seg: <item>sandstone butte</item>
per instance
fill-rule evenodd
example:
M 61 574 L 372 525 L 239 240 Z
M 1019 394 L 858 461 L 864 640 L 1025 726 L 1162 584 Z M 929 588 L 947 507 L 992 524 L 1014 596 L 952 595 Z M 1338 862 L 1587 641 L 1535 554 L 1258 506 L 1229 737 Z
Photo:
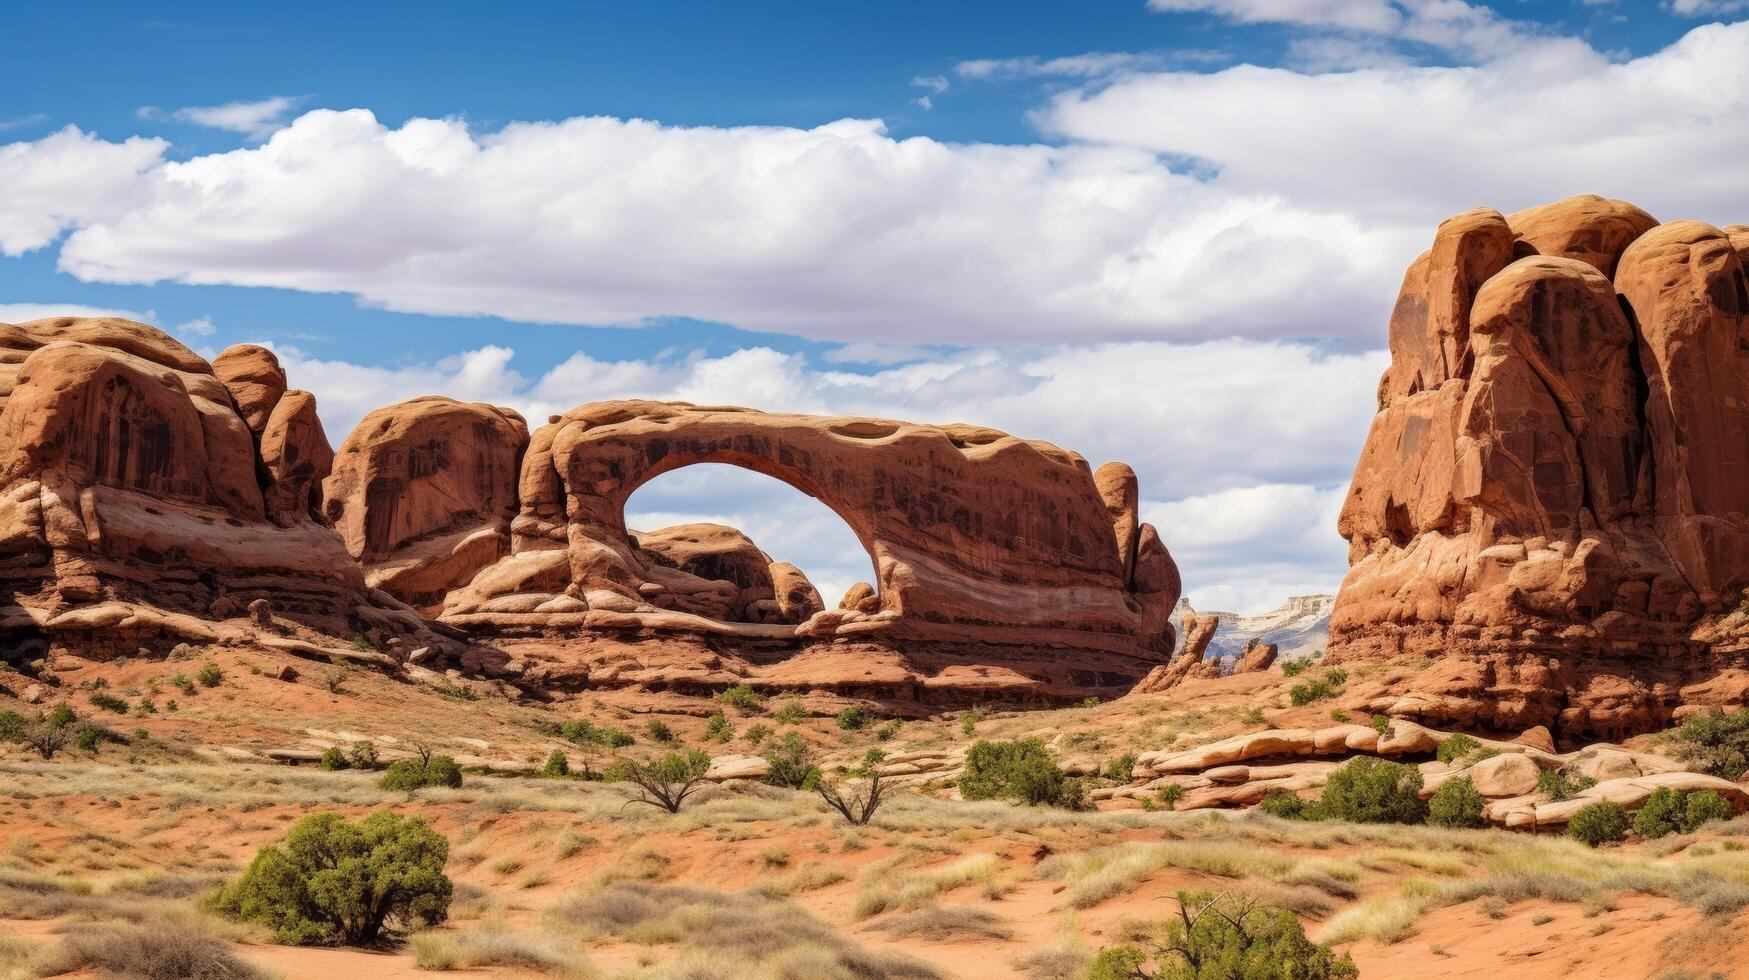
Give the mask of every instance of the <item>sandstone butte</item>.
M 1584 196 L 1508 215 L 1481 208 L 1448 219 L 1408 270 L 1389 324 L 1390 365 L 1378 387 L 1378 407 L 1338 523 L 1351 559 L 1332 614 L 1329 659 L 1426 658 L 1427 665 L 1386 708 L 1394 715 L 1465 728 L 1513 731 L 1544 723 L 1564 739 L 1619 736 L 1663 727 L 1690 710 L 1741 705 L 1749 688 L 1749 608 L 1749 291 L 1745 285 L 1749 226 L 1716 227 L 1696 221 L 1660 222 L 1629 203 Z
M 425 396 L 374 411 L 333 451 L 308 393 L 292 389 L 272 352 L 243 344 L 208 362 L 154 327 L 122 320 L 67 318 L 0 326 L 0 620 L 10 655 L 34 659 L 60 648 L 100 658 L 186 643 L 260 643 L 299 657 L 353 656 L 395 670 L 459 668 L 533 686 L 614 685 L 703 692 L 750 680 L 793 689 L 820 687 L 914 705 L 1004 698 L 1041 703 L 1120 693 L 1172 654 L 1179 573 L 1157 531 L 1138 519 L 1136 475 L 1120 462 L 1093 469 L 1078 454 L 983 427 L 760 413 L 748 409 L 634 401 L 587 403 L 533 431 L 510 409 Z M 830 605 L 795 566 L 775 561 L 738 530 L 708 524 L 636 531 L 624 525 L 625 500 L 649 479 L 693 463 L 730 463 L 770 475 L 818 498 L 845 520 L 871 554 L 878 579 Z M 358 636 L 376 652 L 347 651 Z

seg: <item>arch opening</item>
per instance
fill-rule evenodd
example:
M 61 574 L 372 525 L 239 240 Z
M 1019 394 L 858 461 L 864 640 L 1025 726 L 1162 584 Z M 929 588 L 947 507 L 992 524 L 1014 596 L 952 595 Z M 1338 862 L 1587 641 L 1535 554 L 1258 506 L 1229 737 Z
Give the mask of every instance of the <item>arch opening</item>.
M 834 608 L 858 581 L 879 587 L 870 550 L 840 513 L 781 479 L 734 463 L 702 462 L 673 467 L 642 484 L 627 498 L 622 515 L 628 539 L 651 573 L 669 589 L 666 600 L 677 608 L 725 620 L 753 622 L 784 622 L 806 618 L 794 574 L 781 566 L 794 566 L 824 608 Z M 693 578 L 736 586 L 703 589 Z

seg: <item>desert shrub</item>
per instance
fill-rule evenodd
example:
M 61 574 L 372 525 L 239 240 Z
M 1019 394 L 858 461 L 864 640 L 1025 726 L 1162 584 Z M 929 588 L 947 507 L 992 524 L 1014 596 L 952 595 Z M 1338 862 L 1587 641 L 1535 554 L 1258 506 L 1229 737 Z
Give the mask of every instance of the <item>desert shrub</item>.
M 102 737 L 102 730 L 95 726 L 87 724 L 80 727 L 74 737 L 75 745 L 82 750 L 95 753 L 99 750 Z
M 762 695 L 746 684 L 737 684 L 726 689 L 718 694 L 717 698 L 723 705 L 745 711 L 750 711 L 756 709 L 762 700 Z
M 1126 753 L 1108 761 L 1102 772 L 1103 777 L 1114 781 L 1127 782 L 1131 777 L 1131 772 L 1134 766 L 1136 758 L 1133 753 Z
M 876 732 L 876 738 L 882 741 L 887 741 L 897 736 L 902 729 L 904 724 L 903 719 L 894 718 L 887 721 Z
M 1372 716 L 1370 720 L 1370 727 L 1381 735 L 1388 731 L 1391 725 L 1391 720 L 1389 716 L 1380 714 Z
M 1441 763 L 1450 764 L 1481 748 L 1481 743 L 1474 738 L 1465 734 L 1459 733 L 1442 740 L 1439 744 L 1436 753 L 1437 758 Z
M 1337 693 L 1338 685 L 1332 682 L 1326 677 L 1319 677 L 1294 685 L 1290 690 L 1290 701 L 1295 706 L 1301 706 L 1332 697 Z
M 871 769 L 867 780 L 858 787 L 846 789 L 834 784 L 821 782 L 817 789 L 823 800 L 841 815 L 851 826 L 864 826 L 872 819 L 883 801 L 884 789 L 879 769 Z
M 331 747 L 324 752 L 319 761 L 319 768 L 323 771 L 341 771 L 351 768 L 350 762 L 343 751 L 337 747 Z
M 687 798 L 699 788 L 710 765 L 710 757 L 697 749 L 688 749 L 683 751 L 671 753 L 648 763 L 633 763 L 627 773 L 627 779 L 639 787 L 640 797 L 634 801 L 662 809 L 670 813 L 678 813 Z
M 27 722 L 23 714 L 13 709 L 0 709 L 0 741 L 11 742 L 22 742 Z
M 1738 711 L 1730 714 L 1715 712 L 1693 716 L 1676 729 L 1673 735 L 1677 754 L 1685 760 L 1699 764 L 1704 772 L 1734 781 L 1740 779 L 1749 769 L 1749 711 Z
M 1428 802 L 1428 823 L 1438 826 L 1460 828 L 1470 828 L 1483 826 L 1483 799 L 1469 776 L 1461 776 L 1447 781 L 1436 790 Z
M 844 731 L 858 731 L 865 727 L 869 720 L 868 714 L 859 707 L 851 706 L 838 713 L 835 719 L 837 726 Z
M 593 742 L 611 750 L 625 747 L 634 744 L 635 740 L 633 736 L 617 727 L 609 726 L 600 726 L 595 730 Z
M 1148 953 L 1133 945 L 1105 950 L 1096 958 L 1088 976 L 1102 980 L 1147 976 L 1163 980 L 1239 980 L 1243 978 L 1294 978 L 1298 980 L 1331 980 L 1358 977 L 1358 970 L 1349 955 L 1336 956 L 1328 946 L 1311 942 L 1292 912 L 1259 904 L 1255 898 L 1220 894 L 1179 892 L 1179 917 L 1169 922 L 1163 942 Z M 1155 973 L 1143 974 L 1140 967 L 1151 958 L 1156 965 Z
M 631 772 L 635 764 L 631 759 L 617 759 L 602 772 L 602 780 L 609 783 L 624 782 L 629 780 Z
M 65 728 L 78 720 L 76 714 L 71 707 L 65 704 L 58 704 L 50 711 L 44 720 L 49 725 L 56 728 Z
M 645 732 L 651 740 L 660 744 L 669 744 L 674 742 L 674 736 L 669 726 L 665 723 L 658 719 L 649 719 L 645 725 Z
M 812 791 L 820 785 L 821 769 L 813 763 L 811 749 L 797 733 L 789 732 L 769 745 L 764 757 L 769 767 L 765 782 L 771 785 L 807 791 Z
M 725 714 L 720 711 L 712 713 L 707 720 L 706 737 L 714 741 L 723 742 L 730 741 L 733 737 L 733 730 Z
M 570 767 L 568 758 L 563 751 L 556 749 L 549 754 L 541 773 L 544 778 L 567 778 L 570 774 Z
M 168 683 L 182 692 L 183 694 L 191 696 L 196 693 L 195 682 L 185 674 L 179 673 L 169 678 Z
M 223 673 L 221 669 L 216 663 L 208 662 L 197 671 L 196 680 L 203 686 L 210 688 L 218 687 L 222 683 Z
M 1552 801 L 1563 801 L 1596 784 L 1596 780 L 1592 777 L 1575 775 L 1564 768 L 1555 770 L 1548 770 L 1541 773 L 1538 778 L 1538 790 L 1549 796 Z
M 1568 836 L 1595 848 L 1603 844 L 1620 842 L 1624 839 L 1628 825 L 1628 820 L 1625 809 L 1619 804 L 1609 801 L 1599 801 L 1585 806 L 1575 813 L 1569 823 L 1566 832 Z
M 763 723 L 756 722 L 744 731 L 743 737 L 751 746 L 758 747 L 771 733 L 771 728 Z
M 1341 723 L 1347 723 L 1350 719 L 1350 715 L 1345 711 L 1339 708 L 1332 708 L 1329 714 L 1332 720 Z
M 1684 833 L 1692 833 L 1708 822 L 1729 819 L 1732 815 L 1732 809 L 1729 803 L 1717 792 L 1710 790 L 1702 790 L 1687 794 L 1681 828 Z
M 382 789 L 410 791 L 429 786 L 458 787 L 462 785 L 462 772 L 452 756 L 440 755 L 424 759 L 401 759 L 391 764 L 378 784 Z
M 354 769 L 372 771 L 380 767 L 380 762 L 375 744 L 367 741 L 360 741 L 352 744 L 348 749 L 346 756 L 349 766 Z
M 41 975 L 57 975 L 90 971 L 109 977 L 125 977 L 131 980 L 256 980 L 266 975 L 237 957 L 229 943 L 194 927 L 176 923 L 158 923 L 148 928 L 117 926 L 86 927 L 68 932 L 60 946 L 41 967 Z
M 1156 796 L 1160 805 L 1169 810 L 1173 809 L 1178 801 L 1182 798 L 1185 792 L 1184 787 L 1178 784 L 1168 784 L 1158 790 Z
M 975 732 L 977 724 L 983 719 L 983 713 L 979 709 L 973 708 L 963 713 L 960 720 L 961 733 L 969 738 Z
M 1659 787 L 1645 800 L 1633 821 L 1633 828 L 1636 834 L 1645 839 L 1654 839 L 1678 832 L 1684 812 L 1682 794 L 1670 787 Z
M 1068 780 L 1041 739 L 1031 738 L 1005 742 L 979 741 L 969 749 L 959 785 L 962 796 L 969 800 L 1000 798 L 1014 799 L 1031 805 L 1050 804 L 1076 807 L 1084 804 L 1084 789 L 1078 780 Z
M 1290 678 L 1299 675 L 1312 665 L 1312 661 L 1308 659 L 1285 660 L 1281 665 L 1283 675 Z
M 1307 801 L 1293 793 L 1285 790 L 1275 790 L 1266 794 L 1259 802 L 1260 808 L 1271 815 L 1285 819 L 1297 819 L 1303 816 L 1308 805 Z
M 792 697 L 786 700 L 774 715 L 774 720 L 783 725 L 793 725 L 798 723 L 806 717 L 806 709 L 800 700 Z
M 1423 782 L 1420 772 L 1413 766 L 1362 756 L 1354 759 L 1331 773 L 1321 796 L 1317 802 L 1305 808 L 1303 816 L 1313 820 L 1335 819 L 1358 823 L 1422 823 L 1427 815 L 1427 804 L 1418 796 Z
M 240 877 L 209 900 L 212 910 L 235 919 L 258 922 L 272 929 L 281 943 L 370 945 L 383 939 L 386 928 L 437 924 L 446 918 L 454 887 L 443 871 L 448 855 L 448 841 L 420 819 L 382 811 L 352 822 L 334 813 L 319 813 L 300 820 L 280 843 L 263 848 Z
M 23 741 L 45 761 L 50 760 L 70 741 L 75 732 L 69 725 L 57 725 L 47 718 L 27 725 L 23 734 Z
M 96 707 L 119 714 L 126 714 L 129 708 L 127 700 L 96 690 L 88 695 L 88 700 Z

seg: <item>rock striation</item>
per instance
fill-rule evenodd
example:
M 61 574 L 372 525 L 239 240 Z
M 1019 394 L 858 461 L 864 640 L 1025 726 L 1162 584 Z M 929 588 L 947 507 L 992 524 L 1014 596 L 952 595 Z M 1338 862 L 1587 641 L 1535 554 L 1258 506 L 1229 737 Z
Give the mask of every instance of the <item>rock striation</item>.
M 288 391 L 271 353 L 256 347 L 233 348 L 221 355 L 224 377 L 192 351 L 152 326 L 114 318 L 61 318 L 0 325 L 0 624 L 40 639 L 83 634 L 91 646 L 132 652 L 147 635 L 208 636 L 200 621 L 240 616 L 246 603 L 268 597 L 286 616 L 341 632 L 359 628 L 360 609 L 372 605 L 362 576 L 333 531 L 314 517 L 315 487 L 326 474 L 330 453 L 308 392 Z
M 1749 304 L 1742 237 L 1694 220 L 1661 224 L 1632 204 L 1586 195 L 1512 214 L 1482 208 L 1448 219 L 1406 275 L 1389 327 L 1391 363 L 1378 387 L 1378 408 L 1339 521 L 1351 563 L 1332 611 L 1330 656 L 1335 660 L 1407 654 L 1436 661 L 1412 686 L 1413 712 L 1426 721 L 1509 731 L 1546 723 L 1561 737 L 1623 735 L 1666 725 L 1684 705 L 1742 704 L 1749 633 L 1742 609 L 1749 575 Z

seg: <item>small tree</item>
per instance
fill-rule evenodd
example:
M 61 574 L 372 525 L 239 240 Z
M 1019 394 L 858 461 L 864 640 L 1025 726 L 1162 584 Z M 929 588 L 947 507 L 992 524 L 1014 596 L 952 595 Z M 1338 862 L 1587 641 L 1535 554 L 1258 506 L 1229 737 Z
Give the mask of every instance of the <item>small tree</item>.
M 827 803 L 841 814 L 848 823 L 854 826 L 865 826 L 880 807 L 883 797 L 883 784 L 879 768 L 871 768 L 869 777 L 857 790 L 847 793 L 835 784 L 823 782 L 819 785 L 818 792 Z
M 1208 978 L 1292 977 L 1296 980 L 1345 980 L 1359 976 L 1357 967 L 1348 955 L 1336 956 L 1327 946 L 1310 942 L 1295 916 L 1282 909 L 1259 905 L 1255 898 L 1222 894 L 1178 892 L 1179 916 L 1169 923 L 1164 941 L 1150 954 L 1132 945 L 1105 950 L 1095 959 L 1090 976 L 1105 980 L 1134 977 L 1152 977 L 1164 980 L 1204 980 Z M 1151 957 L 1158 967 L 1153 974 L 1142 973 L 1142 967 Z
M 460 767 L 451 756 L 443 755 L 431 755 L 425 747 L 419 745 L 420 758 L 398 760 L 390 765 L 379 783 L 381 789 L 410 791 L 430 786 L 439 786 L 453 788 L 460 787 L 463 781 Z
M 1331 773 L 1319 801 L 1306 808 L 1304 815 L 1311 819 L 1336 819 L 1359 823 L 1422 823 L 1427 815 L 1427 805 L 1419 796 L 1423 781 L 1419 769 L 1408 765 L 1363 756 L 1358 757 Z
M 379 942 L 390 923 L 403 928 L 434 925 L 445 920 L 454 887 L 443 871 L 448 854 L 448 841 L 420 819 L 381 811 L 354 822 L 333 813 L 314 814 L 296 823 L 281 843 L 263 848 L 240 878 L 211 898 L 210 907 L 221 915 L 268 925 L 282 943 L 369 945 Z
M 550 754 L 542 770 L 542 777 L 547 778 L 567 778 L 570 774 L 570 768 L 568 758 L 562 750 L 555 749 Z
M 1643 839 L 1655 839 L 1677 832 L 1684 816 L 1684 802 L 1680 793 L 1671 787 L 1658 787 L 1642 804 L 1633 821 L 1634 832 Z
M 641 803 L 662 809 L 672 814 L 678 813 L 688 797 L 700 788 L 710 764 L 710 757 L 697 749 L 688 749 L 681 752 L 670 753 L 650 763 L 631 763 L 625 777 L 640 788 L 640 797 L 627 803 Z
M 23 738 L 26 744 L 38 753 L 43 760 L 51 760 L 72 738 L 74 733 L 71 725 L 57 725 L 49 720 L 40 720 L 30 724 L 24 729 Z
M 769 768 L 764 781 L 769 784 L 793 789 L 810 790 L 816 789 L 822 779 L 819 767 L 813 763 L 811 750 L 805 741 L 794 732 L 788 732 L 771 744 L 764 757 Z
M 323 771 L 342 771 L 350 768 L 350 763 L 345 754 L 339 747 L 331 747 L 324 752 L 319 761 L 319 768 Z
M 1439 826 L 1461 828 L 1483 827 L 1484 801 L 1468 775 L 1448 780 L 1435 791 L 1428 804 L 1428 823 Z
M 1621 805 L 1610 801 L 1599 801 L 1585 806 L 1576 812 L 1567 826 L 1567 835 L 1592 847 L 1597 847 L 1606 843 L 1616 843 L 1625 839 L 1628 822 L 1626 812 Z
M 1728 801 L 1714 790 L 1702 790 L 1687 794 L 1685 811 L 1682 823 L 1683 833 L 1692 833 L 1709 821 L 1729 819 L 1732 815 L 1732 808 Z

